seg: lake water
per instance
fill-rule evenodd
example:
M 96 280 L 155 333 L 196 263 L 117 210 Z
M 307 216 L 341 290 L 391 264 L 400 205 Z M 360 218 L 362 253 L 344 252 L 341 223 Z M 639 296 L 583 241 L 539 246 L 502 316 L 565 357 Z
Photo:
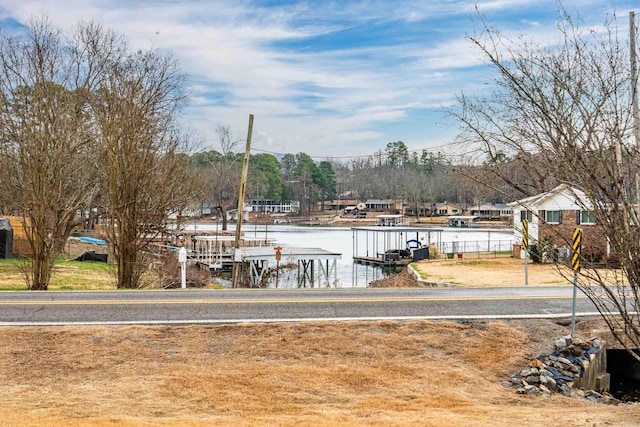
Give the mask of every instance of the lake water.
M 248 223 L 243 225 L 242 230 L 245 236 L 274 239 L 278 245 L 286 247 L 296 247 L 319 248 L 342 254 L 342 258 L 336 263 L 338 287 L 366 287 L 372 281 L 383 278 L 395 272 L 386 271 L 379 267 L 361 265 L 353 263 L 354 247 L 354 236 L 351 227 L 328 227 L 285 225 L 257 225 Z M 477 229 L 473 228 L 461 229 L 444 227 L 446 228 L 424 228 L 424 232 L 417 236 L 422 241 L 429 240 L 433 242 L 437 234 L 439 250 L 443 253 L 453 252 L 504 251 L 511 250 L 514 240 L 513 232 L 509 229 Z M 187 231 L 206 232 L 218 229 L 219 225 L 207 223 L 201 224 L 189 224 L 185 227 Z M 357 241 L 357 255 L 364 255 L 367 243 L 359 234 Z M 229 231 L 235 230 L 235 224 L 229 224 Z M 425 236 L 431 230 L 431 237 Z

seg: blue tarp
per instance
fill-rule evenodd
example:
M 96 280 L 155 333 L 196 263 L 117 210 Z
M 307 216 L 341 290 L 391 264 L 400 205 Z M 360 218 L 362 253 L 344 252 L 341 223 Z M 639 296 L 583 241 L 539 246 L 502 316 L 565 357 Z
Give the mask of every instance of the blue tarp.
M 82 237 L 81 236 L 80 241 L 87 243 L 102 245 L 106 245 L 106 241 L 105 240 L 87 237 Z

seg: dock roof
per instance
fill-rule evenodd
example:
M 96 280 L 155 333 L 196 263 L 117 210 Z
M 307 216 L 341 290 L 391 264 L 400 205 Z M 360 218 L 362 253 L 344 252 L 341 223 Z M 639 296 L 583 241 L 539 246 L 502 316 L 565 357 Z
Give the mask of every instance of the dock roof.
M 286 258 L 292 256 L 295 258 L 305 259 L 326 260 L 334 260 L 341 259 L 342 255 L 343 254 L 319 248 L 282 247 L 281 256 Z M 273 247 L 249 247 L 245 248 L 241 248 L 242 257 L 244 261 L 261 260 L 267 260 L 271 259 L 275 260 L 276 252 Z
M 442 232 L 444 229 L 440 228 L 422 227 L 400 226 L 360 226 L 350 228 L 354 231 L 361 231 L 384 232 L 434 232 Z

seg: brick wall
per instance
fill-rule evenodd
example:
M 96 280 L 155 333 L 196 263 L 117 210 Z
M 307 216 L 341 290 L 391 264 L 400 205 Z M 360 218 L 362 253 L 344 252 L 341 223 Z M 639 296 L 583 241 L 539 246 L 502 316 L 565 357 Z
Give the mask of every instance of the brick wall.
M 574 231 L 576 227 L 582 228 L 582 252 L 584 255 L 593 254 L 602 254 L 606 259 L 607 247 L 607 241 L 601 228 L 594 224 L 577 224 L 577 216 L 580 211 L 562 211 L 562 219 L 561 224 L 549 224 L 542 222 L 539 226 L 539 237 L 540 241 L 548 238 L 551 242 L 559 247 L 564 246 L 571 246 Z M 538 211 L 539 218 L 544 219 L 543 211 Z

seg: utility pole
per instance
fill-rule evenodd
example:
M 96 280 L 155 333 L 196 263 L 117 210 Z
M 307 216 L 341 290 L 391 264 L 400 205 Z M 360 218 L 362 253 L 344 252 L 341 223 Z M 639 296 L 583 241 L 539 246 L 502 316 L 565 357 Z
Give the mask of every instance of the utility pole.
M 232 275 L 232 288 L 238 288 L 238 282 L 239 270 L 241 266 L 240 245 L 241 231 L 243 219 L 243 214 L 244 202 L 246 191 L 246 185 L 248 174 L 248 170 L 253 123 L 254 116 L 250 113 L 249 118 L 248 132 L 244 157 L 238 200 L 237 216 L 235 236 L 235 246 Z

